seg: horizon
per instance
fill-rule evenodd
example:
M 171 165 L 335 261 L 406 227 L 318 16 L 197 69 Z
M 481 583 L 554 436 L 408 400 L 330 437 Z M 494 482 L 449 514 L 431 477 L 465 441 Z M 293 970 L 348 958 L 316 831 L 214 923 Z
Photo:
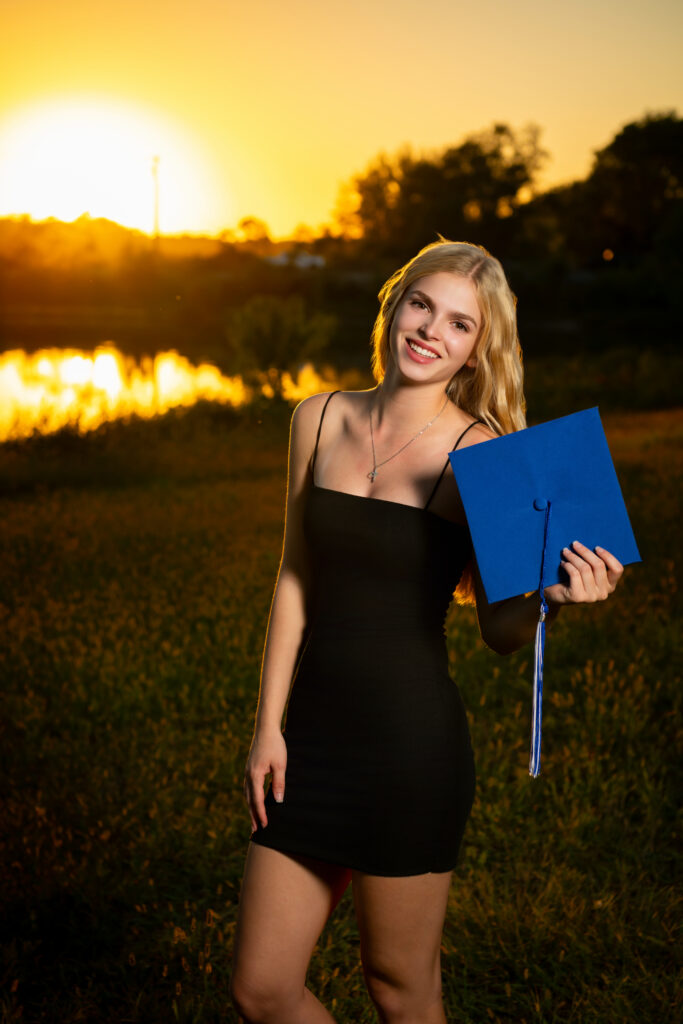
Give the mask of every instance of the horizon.
M 186 238 L 203 239 L 241 244 L 248 239 L 238 237 L 242 222 L 253 221 L 264 226 L 268 235 L 266 242 L 274 245 L 301 240 L 296 237 L 299 232 L 311 233 L 311 242 L 329 232 L 336 235 L 342 228 L 335 228 L 335 212 L 332 208 L 328 220 L 314 227 L 300 222 L 287 233 L 276 234 L 269 223 L 255 211 L 249 215 L 245 215 L 231 223 L 226 223 L 213 227 L 179 227 L 166 231 L 156 218 L 156 204 L 154 204 L 153 224 L 150 230 L 135 223 L 130 223 L 104 212 L 92 213 L 88 208 L 67 217 L 52 213 L 37 215 L 28 210 L 5 211 L 0 208 L 0 220 L 27 221 L 32 224 L 44 224 L 52 222 L 68 225 L 75 225 L 80 221 L 105 221 L 125 230 L 140 234 L 150 239 L 174 239 Z M 586 180 L 592 170 L 590 165 L 584 175 L 567 181 L 543 184 L 539 181 L 535 192 L 522 202 L 522 206 L 543 194 Z M 395 154 L 375 154 L 365 165 L 366 169 L 378 156 L 386 155 L 391 159 L 399 153 L 411 152 L 413 156 L 433 156 L 444 150 L 445 146 L 421 152 L 406 144 L 398 149 Z M 606 145 L 614 139 L 625 126 L 641 119 L 635 118 L 616 126 Z M 645 116 L 659 116 L 663 114 L 671 114 L 678 118 L 678 110 L 671 109 L 667 111 L 649 111 Z M 337 187 L 337 192 L 350 183 L 339 181 Z M 537 174 L 537 179 L 542 179 L 542 170 Z
M 568 9 L 550 8 L 539 0 L 525 0 L 514 8 L 483 0 L 475 10 L 443 0 L 427 0 L 419 12 L 405 0 L 314 4 L 309 0 L 295 0 L 285 9 L 265 0 L 240 8 L 220 0 L 198 0 L 194 7 L 152 0 L 143 6 L 131 3 L 32 0 L 4 11 L 3 91 L 0 108 L 0 213 L 73 220 L 85 211 L 149 233 L 154 223 L 153 157 L 159 156 L 160 226 L 163 235 L 183 233 L 215 234 L 250 216 L 263 220 L 275 238 L 290 237 L 301 224 L 317 231 L 331 219 L 341 188 L 381 153 L 394 154 L 409 145 L 417 154 L 442 149 L 500 122 L 520 132 L 528 123 L 541 126 L 541 146 L 551 154 L 537 181 L 542 190 L 587 176 L 594 152 L 606 146 L 620 127 L 653 111 L 683 110 L 683 68 L 679 54 L 683 30 L 683 8 L 671 0 L 654 0 L 645 11 L 638 0 L 624 0 L 617 11 L 610 0 L 579 0 Z

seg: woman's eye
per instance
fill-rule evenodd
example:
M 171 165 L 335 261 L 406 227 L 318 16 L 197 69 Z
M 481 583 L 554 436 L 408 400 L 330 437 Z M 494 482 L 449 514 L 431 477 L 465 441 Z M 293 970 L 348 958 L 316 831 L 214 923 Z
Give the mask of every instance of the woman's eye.
M 411 305 L 423 309 L 427 308 L 425 303 L 421 300 L 416 298 L 411 299 Z
M 458 331 L 468 331 L 468 326 L 461 321 L 454 321 L 453 324 Z

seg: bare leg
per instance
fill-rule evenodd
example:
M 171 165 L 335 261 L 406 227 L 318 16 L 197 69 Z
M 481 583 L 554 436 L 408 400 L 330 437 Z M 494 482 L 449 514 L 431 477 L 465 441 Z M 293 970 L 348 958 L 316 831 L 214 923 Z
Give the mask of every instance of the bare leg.
M 440 945 L 447 904 L 451 872 L 396 878 L 379 877 L 353 872 L 353 892 L 361 938 L 361 950 L 366 983 L 382 1024 L 446 1024 L 441 992 Z
M 341 897 L 350 879 L 348 870 L 307 858 L 290 856 L 255 844 L 250 844 L 242 887 L 233 958 L 231 993 L 238 1011 L 249 1024 L 331 1024 L 333 1018 L 305 986 L 306 973 L 315 944 L 329 916 Z

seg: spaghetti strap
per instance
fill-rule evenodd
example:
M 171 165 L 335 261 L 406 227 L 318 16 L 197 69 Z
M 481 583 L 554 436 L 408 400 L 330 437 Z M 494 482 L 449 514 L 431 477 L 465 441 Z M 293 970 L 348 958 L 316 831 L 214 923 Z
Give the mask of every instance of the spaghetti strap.
M 314 450 L 311 457 L 310 469 L 312 475 L 314 472 L 323 421 L 329 403 L 334 394 L 340 393 L 338 388 L 336 391 L 331 392 L 325 402 L 321 413 L 315 444 Z
M 447 458 L 440 474 L 436 481 L 428 499 L 424 507 L 426 511 L 434 497 L 449 464 L 449 459 Z M 471 428 L 478 424 L 484 422 L 480 420 L 473 420 L 462 432 L 459 436 L 454 445 L 452 451 L 455 451 L 464 437 Z
M 459 436 L 452 450 L 453 451 L 457 450 L 461 442 L 464 437 L 468 432 L 473 427 L 478 424 L 482 424 L 484 422 L 478 419 L 471 422 L 462 432 Z

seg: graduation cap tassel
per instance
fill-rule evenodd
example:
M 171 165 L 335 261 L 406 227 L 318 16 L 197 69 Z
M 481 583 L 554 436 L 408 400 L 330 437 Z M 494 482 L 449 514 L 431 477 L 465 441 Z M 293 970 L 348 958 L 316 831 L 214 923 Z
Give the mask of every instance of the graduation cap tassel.
M 529 774 L 535 778 L 540 774 L 543 676 L 544 653 L 546 629 L 545 622 L 548 611 L 548 607 L 545 597 L 545 573 L 547 546 L 551 506 L 551 502 L 547 501 L 545 508 L 544 536 L 539 588 L 540 602 L 540 613 L 535 636 L 534 659 L 534 674 L 532 708 L 532 731 L 529 770 Z
M 529 774 L 533 777 L 537 777 L 540 773 L 541 737 L 543 670 L 543 662 L 545 639 L 545 616 L 542 611 L 537 625 L 535 638 L 534 661 L 534 675 L 532 709 L 532 732 L 529 769 Z

